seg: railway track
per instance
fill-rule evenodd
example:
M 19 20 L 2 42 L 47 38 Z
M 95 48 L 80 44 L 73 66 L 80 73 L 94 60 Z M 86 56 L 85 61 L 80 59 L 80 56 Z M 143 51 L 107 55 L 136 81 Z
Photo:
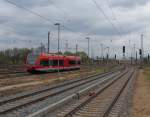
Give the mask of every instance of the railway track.
M 135 73 L 133 70 L 129 72 L 124 76 L 113 80 L 99 89 L 94 91 L 95 92 L 91 93 L 91 96 L 85 96 L 80 100 L 78 102 L 65 107 L 65 109 L 61 109 L 54 113 L 53 116 L 54 117 L 118 117 L 119 111 L 119 110 L 121 107 L 121 102 L 118 101 L 121 96 L 126 91 L 124 90 L 128 90 L 127 87 L 131 82 L 133 79 L 135 75 Z M 47 116 L 40 116 L 43 117 L 48 117 L 51 115 L 49 114 L 45 115 Z M 32 117 L 37 117 L 35 116 L 29 116 Z M 118 104 L 118 105 L 115 104 L 119 103 Z
M 100 82 L 105 79 L 105 80 L 109 80 L 119 75 L 120 73 L 120 71 L 116 72 L 111 72 L 100 74 L 90 76 L 86 78 L 71 80 L 73 81 L 68 81 L 64 83 L 58 84 L 58 85 L 36 91 L 10 97 L 1 99 L 0 102 L 0 116 L 5 117 L 9 116 L 14 117 L 18 116 L 18 112 L 20 115 L 19 117 L 23 116 L 24 117 L 26 114 L 29 114 L 35 111 L 31 105 L 35 106 L 39 105 L 39 110 L 42 106 L 38 103 L 44 102 L 44 107 L 47 103 L 51 103 L 51 104 L 60 100 L 60 98 L 64 98 L 75 92 L 79 91 L 79 90 L 87 87 L 95 83 Z M 25 113 L 26 113 L 25 115 L 21 113 L 22 110 L 24 114 Z M 11 113 L 17 113 L 17 115 L 13 114 Z M 32 108 L 32 111 L 29 109 Z M 46 102 L 43 101 L 47 100 L 46 101 Z M 21 110 L 20 112 L 20 108 Z M 29 112 L 30 111 L 32 112 Z
M 118 117 L 118 114 L 121 107 L 121 105 L 122 99 L 119 103 L 120 98 L 127 95 L 128 94 L 124 92 L 127 92 L 129 85 L 131 85 L 135 76 L 135 71 L 132 69 L 127 70 L 129 71 L 124 72 L 121 74 L 110 79 L 106 82 L 100 83 L 96 83 L 90 86 L 89 85 L 89 89 L 87 88 L 83 90 L 81 89 L 78 93 L 74 94 L 71 95 L 61 100 L 60 101 L 46 107 L 26 117 Z M 86 93 L 84 93 L 82 92 L 86 91 Z M 114 108 L 115 106 L 115 110 Z

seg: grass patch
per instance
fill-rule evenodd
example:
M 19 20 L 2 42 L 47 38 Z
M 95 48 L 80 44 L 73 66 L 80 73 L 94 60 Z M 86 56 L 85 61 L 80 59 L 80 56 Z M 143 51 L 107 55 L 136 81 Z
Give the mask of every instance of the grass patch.
M 150 66 L 144 66 L 143 72 L 144 76 L 145 79 L 150 80 Z
M 105 69 L 101 68 L 97 68 L 99 69 L 96 69 L 96 73 L 101 73 L 105 72 Z
M 108 67 L 100 67 L 102 68 L 98 68 L 94 71 L 96 71 L 96 73 L 103 73 L 108 71 L 112 69 Z

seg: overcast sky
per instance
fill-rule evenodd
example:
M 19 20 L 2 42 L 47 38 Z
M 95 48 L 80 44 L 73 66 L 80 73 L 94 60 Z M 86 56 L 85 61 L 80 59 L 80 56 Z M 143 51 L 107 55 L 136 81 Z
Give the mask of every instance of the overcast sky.
M 114 53 L 121 54 L 117 56 L 121 56 L 122 48 L 124 44 L 127 48 L 127 56 L 130 56 L 131 47 L 136 43 L 136 48 L 140 48 L 140 35 L 144 33 L 144 49 L 146 50 L 145 54 L 147 54 L 149 49 L 150 41 L 150 1 L 148 0 L 0 0 L 0 50 L 8 48 L 19 47 L 28 47 L 28 48 L 40 46 L 41 42 L 45 44 L 47 43 L 47 35 L 48 31 L 51 31 L 51 42 L 50 47 L 51 51 L 56 51 L 57 47 L 57 28 L 54 24 L 58 22 L 61 24 L 60 40 L 61 50 L 64 51 L 66 43 L 68 43 L 68 47 L 71 51 L 75 51 L 75 45 L 78 44 L 79 50 L 86 51 L 87 49 L 87 40 L 85 39 L 87 36 L 91 38 L 90 43 L 90 56 L 101 56 L 100 44 L 102 43 L 106 49 L 106 47 L 110 47 L 111 57 Z M 10 1 L 19 6 L 12 5 L 6 1 Z M 94 1 L 98 4 L 96 5 Z

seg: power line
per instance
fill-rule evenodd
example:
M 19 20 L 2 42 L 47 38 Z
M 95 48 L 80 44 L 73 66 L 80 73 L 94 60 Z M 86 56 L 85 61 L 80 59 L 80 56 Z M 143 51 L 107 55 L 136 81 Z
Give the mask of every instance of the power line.
M 25 7 L 21 5 L 17 4 L 16 3 L 9 0 L 3 0 L 6 2 L 15 6 L 28 12 L 34 15 L 39 17 L 44 20 L 50 23 L 52 27 L 53 25 L 54 27 L 54 23 L 57 23 L 53 21 L 48 18 L 43 16 L 40 14 Z M 60 26 L 67 30 L 72 32 L 76 32 L 71 29 L 63 25 Z M 83 33 L 82 36 L 83 38 Z M 80 35 L 81 35 L 81 34 L 80 33 Z M 85 36 L 85 35 L 84 34 L 84 36 Z
M 96 6 L 99 11 L 103 14 L 106 19 L 111 25 L 113 28 L 113 29 L 117 30 L 116 31 L 119 35 L 121 38 L 121 34 L 113 23 L 110 21 L 108 17 L 103 10 L 99 4 L 94 0 L 91 1 L 96 5 Z
M 65 17 L 69 15 L 62 9 L 53 3 L 53 1 L 50 1 L 51 5 L 52 5 L 61 12 L 63 13 L 63 15 L 61 14 L 67 21 L 67 17 Z M 68 21 L 70 21 L 69 18 Z
M 54 22 L 49 19 L 41 15 L 36 12 L 33 11 L 27 8 L 17 4 L 14 2 L 8 0 L 4 0 L 7 2 L 15 6 L 25 10 L 29 12 L 30 12 L 30 13 L 35 15 L 48 22 L 53 23 L 51 22 Z
M 106 0 L 106 1 L 108 4 L 108 6 L 111 11 L 112 15 L 114 19 L 118 25 L 118 26 L 123 33 L 123 30 L 121 26 L 118 24 L 120 24 L 117 17 L 116 16 L 111 6 L 110 5 L 109 0 Z
M 111 6 L 110 7 L 110 3 L 109 0 L 106 0 L 107 3 L 109 8 L 111 11 L 112 15 L 115 21 L 116 20 L 117 20 L 116 16 Z
M 48 18 L 45 17 L 36 12 L 29 9 L 21 5 L 16 4 L 16 3 L 9 0 L 4 0 L 7 2 L 15 6 L 25 10 L 32 14 L 33 14 L 48 22 L 51 23 L 52 27 L 54 23 L 57 23 L 53 21 Z M 76 32 L 71 29 L 63 25 L 62 26 L 62 27 L 69 31 L 74 32 Z
M 27 8 L 21 5 L 16 4 L 16 3 L 9 0 L 4 0 L 7 2 L 10 4 L 11 4 L 26 11 L 41 18 L 42 19 L 52 24 L 51 25 L 51 26 L 55 26 L 53 24 L 57 22 L 54 22 L 51 20 L 43 16 L 38 13 Z M 72 32 L 74 33 L 76 32 L 71 29 L 63 25 L 60 26 L 67 30 Z M 78 34 L 78 37 L 79 35 L 82 39 L 84 37 L 82 36 L 86 36 L 82 33 Z

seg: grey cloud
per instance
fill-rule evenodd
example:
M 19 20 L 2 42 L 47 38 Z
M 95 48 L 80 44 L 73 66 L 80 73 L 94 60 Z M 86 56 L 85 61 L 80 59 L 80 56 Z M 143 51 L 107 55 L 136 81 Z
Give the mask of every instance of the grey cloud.
M 123 8 L 132 8 L 136 6 L 142 6 L 150 2 L 149 0 L 111 0 L 111 2 L 110 2 L 113 7 L 123 7 Z M 110 0 L 109 0 L 110 1 Z

